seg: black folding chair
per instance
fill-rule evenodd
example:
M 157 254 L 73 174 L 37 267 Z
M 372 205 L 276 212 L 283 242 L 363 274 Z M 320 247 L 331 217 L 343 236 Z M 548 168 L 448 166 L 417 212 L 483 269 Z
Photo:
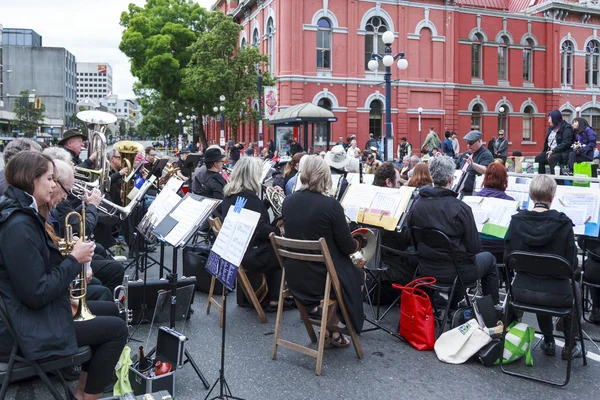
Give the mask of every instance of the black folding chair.
M 590 289 L 595 289 L 600 290 L 600 284 L 591 282 L 587 280 L 585 275 L 586 263 L 586 256 L 593 255 L 596 259 L 600 259 L 600 254 L 597 253 L 600 249 L 600 240 L 596 238 L 579 236 L 578 242 L 582 251 L 582 263 L 580 279 L 580 284 L 582 292 L 582 304 L 581 302 L 582 317 L 586 322 L 591 323 L 591 322 L 585 314 L 591 310 Z
M 577 324 L 583 355 L 583 365 L 587 365 L 587 361 L 580 318 L 580 309 L 577 303 L 576 286 L 574 272 L 570 263 L 562 257 L 549 254 L 515 251 L 509 254 L 505 260 L 507 279 L 507 304 L 515 310 L 560 317 L 567 317 L 575 314 L 575 318 L 571 318 L 570 338 L 574 345 L 575 322 Z M 527 273 L 534 276 L 570 279 L 573 301 L 571 307 L 556 307 L 551 304 L 547 306 L 534 305 L 514 300 L 512 289 L 512 283 L 508 275 L 510 270 L 518 273 Z M 541 382 L 557 386 L 566 386 L 570 379 L 572 360 L 569 355 L 567 366 L 566 378 L 563 383 L 523 374 L 505 369 L 503 363 L 500 363 L 500 368 L 504 373 L 534 381 Z M 504 336 L 506 332 L 508 314 L 505 309 L 503 317 Z M 504 351 L 504 339 L 502 345 L 502 354 Z
M 0 321 L 6 328 L 14 340 L 12 351 L 8 363 L 0 362 L 0 380 L 2 380 L 2 386 L 0 390 L 0 400 L 4 400 L 10 383 L 36 376 L 37 375 L 43 382 L 51 393 L 54 400 L 70 400 L 75 398 L 67 383 L 61 374 L 60 369 L 83 363 L 91 359 L 92 353 L 89 346 L 79 347 L 78 351 L 74 354 L 69 356 L 53 358 L 46 360 L 28 360 L 19 355 L 19 347 L 16 334 L 9 320 L 6 310 L 4 302 L 0 300 Z M 51 372 L 57 376 L 62 384 L 65 392 L 65 397 L 63 398 L 56 389 L 50 380 L 47 373 Z
M 472 306 L 468 296 L 467 288 L 477 288 L 477 282 L 465 285 L 460 273 L 459 264 L 455 253 L 457 249 L 445 233 L 435 229 L 427 229 L 416 227 L 412 227 L 411 232 L 419 264 L 416 275 L 420 275 L 420 262 L 421 256 L 419 252 L 419 245 L 426 244 L 429 248 L 447 251 L 451 256 L 457 275 L 452 284 L 438 282 L 426 288 L 434 293 L 437 292 L 446 293 L 448 296 L 448 301 L 443 315 L 439 323 L 438 331 L 436 337 L 443 333 L 448 319 L 450 306 L 456 290 L 457 283 L 459 284 L 467 304 L 467 308 Z M 437 308 L 435 303 L 432 299 L 432 304 L 437 316 Z

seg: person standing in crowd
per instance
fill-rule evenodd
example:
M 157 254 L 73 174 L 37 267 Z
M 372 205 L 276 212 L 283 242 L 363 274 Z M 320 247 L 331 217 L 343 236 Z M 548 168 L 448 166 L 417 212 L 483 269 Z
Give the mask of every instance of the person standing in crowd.
M 236 162 L 240 159 L 240 153 L 243 147 L 243 144 L 239 143 L 238 143 L 229 148 L 229 159 L 231 163 L 232 166 L 234 166 Z
M 458 138 L 457 140 L 457 135 L 455 131 L 451 132 L 451 139 L 453 144 L 453 148 L 455 156 L 455 158 L 459 156 L 460 152 L 460 144 Z
M 447 130 L 445 133 L 445 139 L 442 146 L 442 151 L 443 155 L 445 155 L 449 157 L 454 158 L 455 156 L 453 144 L 451 138 L 451 133 Z
M 398 145 L 397 153 L 398 161 L 402 161 L 406 156 L 411 156 L 412 154 L 412 146 L 411 144 L 407 142 L 407 138 L 406 137 L 402 137 L 399 144 Z
M 546 165 L 549 165 L 551 173 L 554 173 L 555 166 L 560 165 L 566 166 L 568 162 L 568 158 L 574 139 L 574 134 L 571 125 L 564 121 L 560 110 L 554 110 L 549 113 L 548 122 L 551 126 L 548 128 L 546 137 L 544 141 L 544 145 L 543 152 L 539 153 L 535 158 L 535 162 L 539 164 L 539 174 L 545 174 Z
M 348 148 L 347 147 L 347 152 L 350 157 L 355 158 L 357 157 L 357 152 L 359 157 L 361 152 L 357 145 L 356 139 L 352 139 Z
M 302 146 L 298 143 L 296 139 L 292 138 L 289 142 L 290 148 L 290 153 L 292 157 L 296 154 L 298 153 L 302 153 L 304 151 Z
M 364 149 L 368 150 L 369 149 L 372 147 L 376 147 L 378 146 L 377 141 L 374 137 L 372 132 L 369 135 L 369 139 L 367 140 L 365 144 Z
M 487 143 L 487 146 L 484 145 L 484 147 L 488 147 L 486 148 L 491 152 L 489 153 L 493 153 L 494 147 L 496 142 L 496 138 L 494 135 L 491 140 Z
M 475 177 L 485 174 L 487 166 L 493 162 L 493 157 L 490 151 L 482 146 L 482 132 L 475 130 L 468 133 L 464 138 L 468 151 L 462 155 L 459 161 L 459 167 L 468 174 L 464 184 L 464 191 L 467 195 L 472 193 L 475 185 Z
M 594 150 L 596 147 L 596 141 L 597 137 L 596 133 L 589 125 L 586 119 L 578 117 L 572 121 L 572 128 L 576 134 L 575 142 L 580 145 L 570 151 L 569 156 L 569 168 L 571 172 L 574 172 L 574 163 L 585 162 L 589 162 L 593 161 L 594 155 Z
M 301 189 L 286 198 L 283 204 L 283 219 L 287 238 L 299 240 L 312 240 L 325 239 L 344 295 L 343 300 L 353 326 L 358 334 L 362 331 L 364 320 L 362 289 L 364 282 L 364 272 L 353 265 L 350 255 L 359 250 L 363 245 L 352 237 L 341 204 L 334 198 L 327 195 L 330 191 L 332 182 L 330 169 L 325 161 L 314 154 L 306 159 L 300 179 Z M 286 282 L 295 300 L 310 310 L 316 310 L 323 298 L 323 291 L 325 287 L 326 270 L 324 264 L 290 259 L 285 259 Z M 339 320 L 335 305 L 329 311 L 327 342 L 337 347 L 348 347 L 351 340 L 330 328 L 338 327 Z M 345 158 L 346 154 L 342 146 L 334 146 L 335 152 Z
M 545 175 L 536 175 L 532 180 L 529 187 L 529 193 L 531 200 L 535 205 L 531 211 L 525 210 L 513 215 L 505 239 L 505 259 L 511 252 L 520 251 L 550 254 L 562 257 L 570 263 L 573 270 L 577 269 L 577 251 L 574 237 L 573 224 L 570 218 L 564 213 L 549 209 L 556 193 L 557 184 L 555 180 Z M 515 300 L 530 304 L 537 304 L 544 305 L 551 304 L 555 307 L 571 307 L 573 303 L 571 283 L 569 279 L 563 279 L 547 277 L 541 279 L 523 272 L 517 272 L 512 284 L 512 292 Z M 553 333 L 554 329 L 552 316 L 537 314 L 537 318 L 540 329 L 544 337 L 541 347 L 546 355 L 555 356 L 555 343 Z M 583 353 L 579 342 L 575 343 L 575 338 L 571 336 L 571 323 L 576 323 L 573 317 L 564 317 L 564 332 L 566 344 L 563 348 L 561 355 L 563 359 L 582 357 Z M 578 299 L 574 307 L 581 307 Z
M 407 219 L 408 226 L 426 229 L 438 229 L 448 236 L 456 248 L 455 253 L 459 261 L 460 272 L 464 283 L 469 284 L 481 279 L 483 294 L 491 296 L 495 305 L 499 303 L 499 283 L 495 257 L 489 252 L 480 252 L 481 243 L 471 208 L 466 204 L 457 198 L 457 194 L 449 189 L 452 185 L 455 163 L 451 158 L 443 156 L 430 159 L 429 168 L 434 187 L 424 187 L 419 192 L 421 199 L 414 203 Z M 445 249 L 429 247 L 426 243 L 420 243 L 418 247 L 418 254 L 421 276 L 434 276 L 439 282 L 451 284 L 457 276 L 452 257 Z
M 223 189 L 227 183 L 221 174 L 223 168 L 225 155 L 221 153 L 220 149 L 216 148 L 209 148 L 205 153 L 204 161 L 206 166 L 206 171 L 202 176 L 197 185 L 196 182 L 196 177 L 192 189 L 194 193 L 209 198 L 221 200 L 224 198 Z
M 62 139 L 58 142 L 58 146 L 66 149 L 71 154 L 73 165 L 89 169 L 93 167 L 97 154 L 95 153 L 88 155 L 88 159 L 82 161 L 79 157 L 83 147 L 84 141 L 87 140 L 87 136 L 78 129 L 66 130 Z
M 438 135 L 435 131 L 433 126 L 429 126 L 429 132 L 426 138 L 421 147 L 421 151 L 422 150 L 426 149 L 429 153 L 431 156 L 431 152 L 433 148 L 441 149 L 441 141 Z
M 493 154 L 493 156 L 496 160 L 497 158 L 501 159 L 505 165 L 508 154 L 508 141 L 505 136 L 505 130 L 499 130 L 498 137 L 495 141 L 493 146 L 489 149 Z
M 19 138 L 12 140 L 7 144 L 3 154 L 4 164 L 6 166 L 12 157 L 18 153 L 22 151 L 35 151 L 41 153 L 42 149 L 40 145 L 36 142 L 30 139 L 26 138 Z M 7 185 L 5 181 L 4 168 L 0 172 L 0 196 L 3 195 Z

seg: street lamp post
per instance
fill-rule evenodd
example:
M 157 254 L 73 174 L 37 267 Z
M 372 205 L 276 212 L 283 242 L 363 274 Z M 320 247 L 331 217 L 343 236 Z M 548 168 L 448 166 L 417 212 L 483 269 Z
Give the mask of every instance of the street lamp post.
M 221 122 L 220 139 L 225 137 L 225 117 L 224 110 L 225 112 L 225 107 L 223 104 L 227 98 L 223 95 L 221 95 L 219 99 L 221 103 L 221 105 L 220 106 L 216 105 L 213 107 L 213 111 L 217 114 L 220 110 L 221 112 Z
M 401 70 L 405 70 L 408 66 L 408 62 L 403 51 L 393 56 L 391 46 L 394 41 L 394 33 L 391 31 L 386 31 L 382 36 L 382 40 L 385 45 L 385 54 L 383 57 L 376 53 L 372 54 L 371 59 L 368 64 L 369 70 L 376 72 L 379 66 L 379 60 L 381 60 L 385 67 L 386 103 L 386 134 L 384 144 L 384 159 L 387 161 L 393 161 L 393 140 L 392 133 L 391 110 L 391 66 L 398 58 L 397 67 Z
M 183 116 L 182 112 L 179 112 L 178 114 L 178 118 L 175 119 L 175 123 L 179 124 L 179 135 L 182 136 L 183 134 L 183 123 L 185 122 L 185 118 Z
M 422 107 L 418 107 L 417 112 L 418 110 L 418 122 L 419 140 L 419 149 L 422 145 L 422 123 L 421 119 L 422 117 L 423 109 Z
M 581 107 L 579 106 L 578 105 L 575 109 L 576 113 L 576 117 L 580 117 L 581 113 Z
M 263 82 L 263 78 L 260 69 L 258 71 L 258 130 L 259 136 L 258 140 L 259 144 L 259 149 L 263 148 L 263 130 L 262 109 L 262 98 L 263 90 L 262 86 Z
M 195 114 L 194 107 L 190 110 L 192 111 L 192 115 L 187 115 L 186 118 L 187 119 L 191 121 L 192 129 L 192 146 L 191 151 L 196 153 L 197 149 L 197 144 L 198 140 L 196 136 L 196 130 L 195 128 L 197 117 Z

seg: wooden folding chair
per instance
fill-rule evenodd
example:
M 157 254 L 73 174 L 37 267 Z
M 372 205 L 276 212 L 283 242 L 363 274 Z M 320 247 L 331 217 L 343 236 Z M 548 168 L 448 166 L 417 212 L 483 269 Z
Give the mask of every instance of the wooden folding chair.
M 252 303 L 260 319 L 263 323 L 267 323 L 267 318 L 261 304 L 267 294 L 268 291 L 265 274 L 261 274 L 262 280 L 260 287 L 255 291 L 244 269 L 240 264 L 237 275 L 238 283 L 245 295 Z M 223 314 L 221 304 L 213 297 L 216 279 L 213 275 L 211 279 L 207 308 L 207 314 L 209 314 L 211 306 L 213 306 L 220 312 L 220 326 L 223 326 Z M 216 237 L 218 236 L 222 223 L 218 217 L 209 217 L 208 222 Z M 222 299 L 223 299 L 225 287 L 223 287 Z
M 316 376 L 321 374 L 324 347 L 327 329 L 350 336 L 358 358 L 363 360 L 364 354 L 358 335 L 352 325 L 343 301 L 342 293 L 338 277 L 325 240 L 321 238 L 317 241 L 303 241 L 283 238 L 271 233 L 270 238 L 282 270 L 282 277 L 277 314 L 272 355 L 272 359 L 276 360 L 278 346 L 283 346 L 293 350 L 316 358 Z M 324 263 L 326 267 L 326 280 L 323 300 L 319 303 L 323 311 L 321 320 L 310 319 L 306 308 L 296 301 L 296 304 L 312 343 L 317 343 L 317 338 L 313 326 L 320 326 L 320 331 L 317 350 L 306 347 L 280 338 L 281 322 L 283 310 L 284 299 L 292 294 L 286 287 L 284 259 L 292 259 L 310 262 Z M 346 324 L 346 328 L 328 328 L 327 324 L 329 309 L 333 304 L 338 304 Z M 330 295 L 332 286 L 336 300 L 331 299 Z

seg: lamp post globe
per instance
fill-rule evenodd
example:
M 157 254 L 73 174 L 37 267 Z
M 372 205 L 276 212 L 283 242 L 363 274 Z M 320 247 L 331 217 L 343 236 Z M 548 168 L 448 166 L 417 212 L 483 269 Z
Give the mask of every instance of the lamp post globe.
M 183 113 L 182 115 L 182 112 L 180 112 L 178 113 L 179 117 L 182 117 Z
M 418 111 L 419 114 L 422 114 L 423 110 L 423 108 L 422 107 L 418 107 L 417 111 Z
M 506 110 L 505 109 L 502 105 L 499 109 L 499 112 L 502 113 Z
M 385 45 L 391 45 L 394 41 L 394 33 L 391 31 L 385 31 L 382 36 L 382 40 Z
M 393 66 L 394 60 L 393 56 L 388 54 L 384 56 L 382 61 L 384 65 L 384 66 L 389 67 Z
M 221 95 L 219 99 L 220 99 L 221 102 L 224 102 L 226 99 L 227 98 L 223 95 Z
M 368 67 L 370 71 L 375 72 L 378 68 L 379 65 L 377 60 L 373 59 L 371 59 L 368 63 Z
M 219 111 L 219 109 L 216 105 L 214 108 L 213 106 L 213 110 L 215 113 Z
M 408 68 L 408 61 L 404 58 L 400 58 L 397 63 L 397 67 L 401 70 L 404 70 Z
M 222 113 L 225 109 L 225 108 L 222 104 L 219 108 Z

